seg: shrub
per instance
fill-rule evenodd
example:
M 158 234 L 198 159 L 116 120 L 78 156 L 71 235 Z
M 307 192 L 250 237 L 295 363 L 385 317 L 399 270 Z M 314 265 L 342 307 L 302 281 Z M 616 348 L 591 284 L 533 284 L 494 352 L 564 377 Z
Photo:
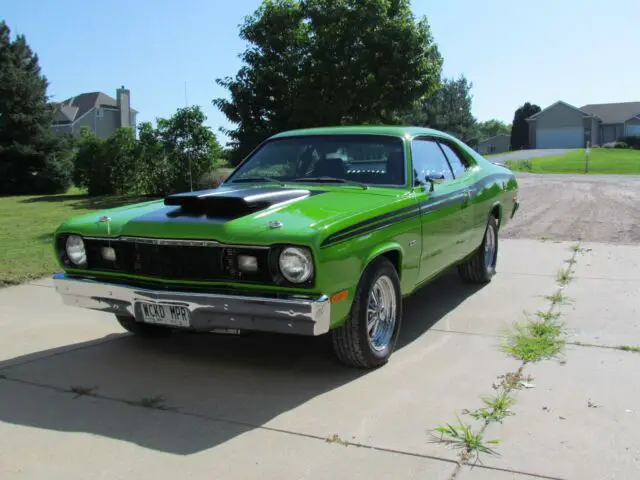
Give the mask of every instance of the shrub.
M 197 184 L 198 189 L 203 189 L 216 188 L 229 176 L 233 169 L 227 168 L 217 168 L 202 175 L 198 181 Z
M 627 136 L 619 139 L 619 141 L 623 142 L 627 144 L 628 148 L 639 149 L 640 149 L 640 136 Z
M 49 155 L 45 160 L 44 169 L 38 173 L 34 188 L 34 193 L 47 194 L 58 194 L 65 193 L 71 185 L 72 181 L 73 167 L 73 160 L 70 152 L 58 152 L 58 154 Z
M 629 146 L 626 142 L 622 141 L 618 141 L 614 143 L 614 148 L 619 149 L 624 149 L 629 148 Z

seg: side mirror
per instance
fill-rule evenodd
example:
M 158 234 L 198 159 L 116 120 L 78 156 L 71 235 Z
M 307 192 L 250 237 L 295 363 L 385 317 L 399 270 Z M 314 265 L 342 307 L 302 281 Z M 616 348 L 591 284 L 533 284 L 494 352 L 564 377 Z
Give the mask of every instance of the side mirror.
M 430 185 L 430 191 L 433 191 L 435 187 L 435 184 L 439 184 L 444 182 L 446 179 L 443 173 L 431 173 L 425 175 L 425 179 Z

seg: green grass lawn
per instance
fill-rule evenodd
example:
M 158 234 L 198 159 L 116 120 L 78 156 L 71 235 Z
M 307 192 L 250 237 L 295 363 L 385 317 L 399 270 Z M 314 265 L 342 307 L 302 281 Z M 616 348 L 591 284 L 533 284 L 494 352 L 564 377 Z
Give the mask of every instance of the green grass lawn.
M 624 149 L 613 149 L 597 148 L 591 150 L 588 173 L 593 174 L 640 174 L 640 150 Z M 585 165 L 585 149 L 571 150 L 566 155 L 535 158 L 524 162 L 512 161 L 505 162 L 505 165 L 514 170 L 535 173 L 584 173 Z
M 73 192 L 65 195 L 0 197 L 0 287 L 19 283 L 51 274 L 58 268 L 53 254 L 52 239 L 53 232 L 63 221 L 73 216 L 141 201 L 148 201 L 150 198 L 136 197 L 91 197 Z

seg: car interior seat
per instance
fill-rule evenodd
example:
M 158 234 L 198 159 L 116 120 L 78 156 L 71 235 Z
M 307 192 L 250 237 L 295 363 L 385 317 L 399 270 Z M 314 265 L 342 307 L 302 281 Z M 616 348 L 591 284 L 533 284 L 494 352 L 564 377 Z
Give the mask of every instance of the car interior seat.
M 346 178 L 346 170 L 344 164 L 342 160 L 338 158 L 327 158 L 325 157 L 317 162 L 314 167 L 312 176 L 317 177 L 325 177 Z

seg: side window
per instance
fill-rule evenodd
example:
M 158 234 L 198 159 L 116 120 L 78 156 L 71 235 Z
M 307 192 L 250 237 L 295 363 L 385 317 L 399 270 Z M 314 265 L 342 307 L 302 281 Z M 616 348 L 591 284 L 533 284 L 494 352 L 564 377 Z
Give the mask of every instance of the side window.
M 440 143 L 441 146 L 450 164 L 455 176 L 457 177 L 463 174 L 466 169 L 465 163 L 457 152 L 452 149 L 451 147 L 444 143 Z
M 450 180 L 454 178 L 446 158 L 437 143 L 433 140 L 421 139 L 417 139 L 412 141 L 412 152 L 413 166 L 415 178 L 415 183 L 419 185 L 426 183 L 425 176 L 428 174 L 443 174 L 446 180 Z

